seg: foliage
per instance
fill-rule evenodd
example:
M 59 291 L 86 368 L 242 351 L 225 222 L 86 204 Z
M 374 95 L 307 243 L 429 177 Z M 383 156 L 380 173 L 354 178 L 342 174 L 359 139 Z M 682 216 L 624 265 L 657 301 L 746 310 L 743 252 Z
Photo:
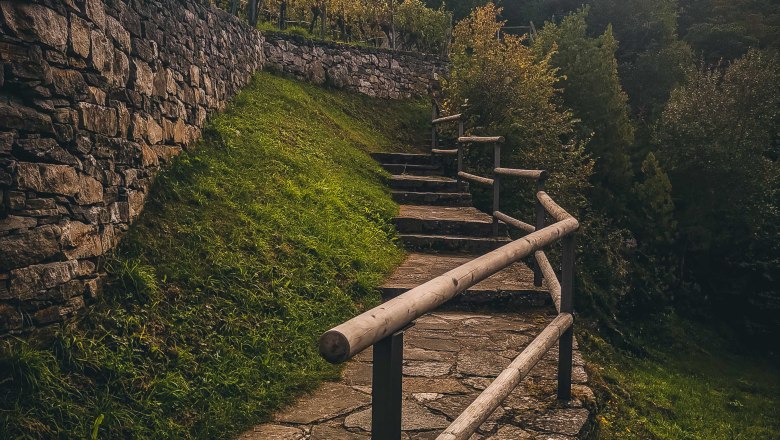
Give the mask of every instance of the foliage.
M 266 29 L 273 28 L 279 23 L 281 6 L 284 2 L 286 9 L 286 20 L 292 28 L 304 29 L 308 26 L 305 36 L 309 37 L 316 35 L 320 38 L 390 47 L 395 49 L 435 53 L 441 53 L 448 44 L 452 15 L 442 7 L 430 8 L 421 0 L 266 0 L 262 3 L 264 20 L 259 26 Z M 322 20 L 325 20 L 325 35 L 321 32 Z M 286 24 L 285 31 L 290 32 Z
M 697 54 L 703 56 L 708 63 L 715 63 L 721 59 L 732 60 L 743 56 L 750 48 L 771 49 L 780 49 L 780 5 L 777 1 L 763 0 L 680 0 L 680 24 L 682 37 L 692 45 Z
M 402 42 L 402 48 L 441 53 L 448 43 L 447 39 L 450 28 L 451 17 L 442 6 L 438 9 L 427 8 L 421 0 L 404 0 L 397 8 L 396 29 Z
M 506 34 L 501 40 L 495 36 L 502 23 L 496 19 L 501 10 L 491 4 L 475 10 L 473 14 L 456 25 L 451 53 L 452 66 L 449 79 L 445 83 L 446 105 L 451 113 L 457 111 L 460 103 L 467 102 L 468 126 L 477 126 L 480 133 L 505 136 L 503 165 L 528 169 L 545 169 L 551 172 L 546 188 L 560 204 L 580 218 L 582 234 L 579 271 L 578 300 L 583 308 L 610 320 L 628 294 L 628 275 L 630 266 L 626 258 L 626 243 L 631 235 L 620 229 L 600 211 L 592 209 L 585 200 L 593 165 L 584 149 L 590 130 L 580 130 L 571 112 L 562 108 L 561 103 L 565 97 L 557 87 L 559 83 L 558 70 L 551 66 L 557 55 L 552 30 L 544 37 L 549 45 L 545 50 L 535 50 L 524 45 L 521 38 Z M 502 198 L 502 209 L 519 218 L 533 218 L 533 189 L 529 183 L 503 178 L 501 192 L 513 196 Z M 467 155 L 466 165 L 477 169 L 478 174 L 489 175 L 492 164 L 492 152 L 486 152 L 483 147 L 475 147 Z M 489 210 L 488 194 L 474 190 L 477 205 Z
M 387 150 L 419 141 L 415 138 L 397 137 L 397 133 L 417 132 L 428 111 L 421 103 L 387 102 L 341 92 L 332 92 L 261 73 L 224 113 L 215 117 L 197 149 L 178 158 L 171 168 L 159 175 L 144 212 L 128 234 L 110 267 L 110 288 L 80 323 L 60 328 L 51 340 L 3 340 L 0 344 L 0 438 L 86 438 L 97 428 L 98 438 L 210 439 L 227 438 L 258 421 L 322 379 L 338 374 L 316 354 L 316 340 L 320 332 L 379 300 L 373 289 L 403 256 L 395 245 L 389 220 L 397 210 L 382 182 L 386 175 L 364 151 Z
M 712 330 L 712 325 L 685 321 L 674 315 L 668 315 L 637 325 L 631 337 L 634 346 L 648 348 L 644 353 L 635 353 L 615 347 L 591 330 L 578 332 L 579 341 L 587 361 L 597 367 L 590 370 L 590 377 L 602 406 L 596 418 L 597 429 L 593 437 L 603 439 L 710 439 L 714 440 L 751 439 L 772 439 L 780 437 L 780 421 L 777 410 L 780 405 L 780 365 L 746 353 L 735 336 Z
M 633 108 L 635 114 L 646 120 L 654 119 L 656 111 L 663 107 L 671 91 L 684 77 L 684 71 L 691 65 L 692 55 L 687 45 L 677 40 L 677 0 L 592 0 L 593 8 L 589 24 L 592 30 L 599 32 L 611 24 L 616 38 L 620 43 L 616 53 L 619 64 L 620 76 Z
M 658 156 L 673 184 L 677 219 L 680 223 L 680 245 L 688 262 L 682 269 L 692 274 L 703 294 L 697 296 L 697 300 L 710 300 L 731 314 L 762 297 L 780 299 L 777 281 L 780 277 L 780 237 L 777 226 L 780 222 L 780 165 L 777 154 L 780 135 L 780 62 L 778 56 L 753 50 L 724 68 L 702 67 L 692 72 L 683 87 L 675 90 L 663 113 L 658 133 Z
M 626 188 L 630 188 L 633 176 L 628 151 L 634 140 L 634 132 L 629 118 L 626 95 L 621 88 L 615 56 L 617 45 L 610 27 L 599 37 L 591 38 L 586 35 L 588 8 L 584 8 L 565 17 L 559 25 L 548 22 L 538 34 L 532 47 L 542 56 L 551 55 L 552 65 L 557 68 L 561 77 L 560 85 L 563 90 L 563 101 L 582 122 L 576 126 L 580 138 L 588 138 L 587 151 L 595 161 L 595 169 L 591 181 L 593 185 L 589 199 L 592 204 L 618 217 L 626 207 Z
M 507 165 L 530 169 L 546 169 L 551 173 L 548 190 L 571 212 L 577 212 L 584 204 L 584 193 L 593 165 L 584 152 L 583 141 L 575 137 L 575 121 L 570 112 L 562 109 L 558 104 L 560 92 L 556 87 L 558 80 L 555 69 L 550 66 L 550 56 L 537 57 L 532 50 L 523 44 L 522 38 L 509 35 L 499 39 L 496 33 L 504 23 L 496 20 L 500 10 L 491 4 L 475 10 L 470 17 L 459 22 L 454 31 L 450 55 L 452 65 L 449 78 L 444 81 L 443 89 L 446 97 L 445 107 L 450 114 L 458 111 L 463 103 L 468 103 L 468 127 L 477 127 L 478 131 L 495 135 L 502 135 L 506 138 L 504 158 Z M 475 148 L 470 154 L 471 162 L 476 167 L 490 168 L 492 164 L 488 158 L 493 156 Z M 530 207 L 532 192 L 525 191 L 528 197 L 516 200 L 518 206 Z

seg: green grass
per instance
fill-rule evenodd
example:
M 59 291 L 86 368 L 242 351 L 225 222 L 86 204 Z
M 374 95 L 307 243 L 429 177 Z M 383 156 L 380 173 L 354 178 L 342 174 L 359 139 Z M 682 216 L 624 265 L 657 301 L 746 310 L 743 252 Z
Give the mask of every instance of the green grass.
M 580 336 L 584 354 L 594 367 L 594 377 L 601 395 L 601 410 L 597 418 L 597 439 L 737 439 L 780 439 L 780 364 L 749 354 L 750 350 L 738 346 L 735 340 L 700 323 L 690 323 L 672 315 L 642 329 L 644 333 L 632 341 L 632 345 L 643 348 L 642 352 L 633 354 L 616 348 L 591 333 L 585 332 Z
M 226 112 L 213 118 L 195 152 L 184 155 L 158 177 L 144 212 L 108 263 L 110 286 L 85 318 L 47 338 L 0 340 L 0 438 L 156 438 L 226 438 L 259 421 L 321 380 L 336 377 L 337 370 L 320 359 L 315 346 L 319 333 L 379 300 L 374 288 L 402 257 L 390 221 L 397 209 L 382 182 L 387 175 L 367 156 L 369 150 L 413 150 L 427 115 L 426 104 L 418 102 L 390 102 L 318 88 L 261 72 Z

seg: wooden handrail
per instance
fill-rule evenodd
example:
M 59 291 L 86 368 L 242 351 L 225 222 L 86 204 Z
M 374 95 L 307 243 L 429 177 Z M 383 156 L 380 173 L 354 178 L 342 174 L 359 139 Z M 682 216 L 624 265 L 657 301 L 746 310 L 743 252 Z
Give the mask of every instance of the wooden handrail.
M 501 144 L 505 139 L 500 136 L 464 136 L 464 121 L 460 114 L 440 117 L 434 105 L 432 120 L 431 152 L 438 154 L 457 154 L 457 182 L 466 180 L 492 186 L 493 204 L 493 236 L 501 235 L 500 221 L 529 233 L 525 236 L 457 267 L 329 330 L 320 336 L 319 349 L 321 356 L 331 363 L 345 362 L 373 344 L 372 389 L 372 438 L 376 440 L 397 440 L 401 435 L 403 332 L 419 317 L 433 310 L 478 283 L 533 253 L 536 261 L 534 268 L 534 286 L 541 287 L 545 279 L 552 299 L 559 314 L 468 408 L 439 436 L 438 440 L 467 440 L 513 390 L 557 341 L 558 347 L 557 399 L 571 400 L 572 351 L 573 347 L 573 308 L 576 237 L 579 222 L 550 198 L 544 190 L 548 173 L 543 170 L 527 170 L 501 167 Z M 536 179 L 535 226 L 500 212 L 500 185 L 502 176 Z M 489 178 L 464 172 L 464 151 L 468 143 L 494 144 L 493 177 Z M 457 149 L 438 149 L 437 124 L 458 120 Z M 559 281 L 542 248 L 559 240 L 562 242 L 561 277 Z M 546 227 L 548 211 L 556 222 Z
M 501 221 L 518 229 L 528 232 L 534 232 L 536 228 L 532 225 L 528 224 L 510 216 L 499 211 L 495 211 L 493 214 L 494 217 Z
M 547 285 L 552 299 L 556 308 L 556 311 L 560 312 L 561 306 L 561 285 L 546 255 L 543 251 L 539 250 L 534 253 L 535 259 L 542 273 L 545 280 L 547 281 Z
M 460 171 L 457 174 L 458 177 L 478 183 L 489 185 L 493 185 L 495 180 L 488 178 Z
M 441 275 L 333 328 L 322 335 L 319 342 L 319 352 L 330 363 L 342 363 L 384 338 L 404 327 L 419 317 L 433 310 L 472 286 L 538 250 L 579 229 L 579 222 L 573 218 L 567 218 L 505 245 L 466 263 Z
M 455 115 L 446 116 L 437 118 L 432 120 L 431 123 L 435 125 L 442 123 L 449 122 L 457 121 L 461 119 L 462 115 L 463 114 L 453 114 Z
M 458 150 L 457 148 L 455 149 L 433 149 L 430 151 L 434 154 L 451 155 L 456 155 L 458 154 Z
M 549 176 L 546 170 L 528 170 L 509 168 L 495 168 L 494 171 L 496 174 L 503 175 L 519 177 L 534 179 L 545 179 Z
M 455 421 L 438 436 L 436 440 L 468 440 L 479 427 L 511 393 L 522 380 L 547 352 L 573 324 L 573 316 L 569 313 L 561 313 L 514 359 L 511 363 L 458 417 Z
M 559 222 L 565 219 L 569 218 L 573 218 L 569 213 L 552 200 L 547 193 L 543 191 L 536 192 L 538 199 L 545 209 L 555 220 Z
M 458 138 L 458 142 L 461 143 L 503 143 L 506 139 L 502 136 L 462 136 Z

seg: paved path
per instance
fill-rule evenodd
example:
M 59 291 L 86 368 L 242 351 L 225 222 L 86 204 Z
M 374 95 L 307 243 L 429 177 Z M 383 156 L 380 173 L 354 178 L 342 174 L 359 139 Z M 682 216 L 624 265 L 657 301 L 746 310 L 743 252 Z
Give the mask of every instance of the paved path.
M 466 293 L 440 310 L 420 318 L 404 335 L 403 404 L 403 439 L 435 439 L 528 344 L 556 315 L 546 290 L 533 286 L 533 274 L 526 265 L 518 263 L 469 289 Z M 397 173 L 390 182 L 394 198 L 403 204 L 395 223 L 401 239 L 407 248 L 413 251 L 381 288 L 386 298 L 395 296 L 508 241 L 503 224 L 499 238 L 492 237 L 491 217 L 471 207 L 471 198 L 466 185 L 440 176 L 442 170 L 427 155 L 378 154 L 376 158 L 390 171 Z M 586 433 L 594 400 L 581 357 L 575 341 L 573 387 L 574 400 L 565 403 L 556 401 L 557 349 L 551 350 L 473 438 L 478 439 L 581 439 Z M 340 382 L 327 383 L 289 408 L 273 416 L 273 421 L 255 427 L 241 436 L 241 440 L 346 440 L 371 438 L 371 352 L 370 348 L 347 363 Z

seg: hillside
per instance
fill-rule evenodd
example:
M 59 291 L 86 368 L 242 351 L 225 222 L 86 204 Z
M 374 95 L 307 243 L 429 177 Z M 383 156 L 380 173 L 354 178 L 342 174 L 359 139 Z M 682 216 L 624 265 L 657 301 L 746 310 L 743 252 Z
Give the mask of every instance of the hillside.
M 261 73 L 224 113 L 215 117 L 204 131 L 204 139 L 192 153 L 186 153 L 158 177 L 143 214 L 129 232 L 115 256 L 105 263 L 110 274 L 104 295 L 82 321 L 57 331 L 49 340 L 3 340 L 0 345 L 0 438 L 223 438 L 257 421 L 317 382 L 337 373 L 316 355 L 315 340 L 322 331 L 379 299 L 372 290 L 402 258 L 389 221 L 397 210 L 382 182 L 386 175 L 365 153 L 380 150 L 412 150 L 429 110 L 425 102 L 392 102 L 320 88 Z

